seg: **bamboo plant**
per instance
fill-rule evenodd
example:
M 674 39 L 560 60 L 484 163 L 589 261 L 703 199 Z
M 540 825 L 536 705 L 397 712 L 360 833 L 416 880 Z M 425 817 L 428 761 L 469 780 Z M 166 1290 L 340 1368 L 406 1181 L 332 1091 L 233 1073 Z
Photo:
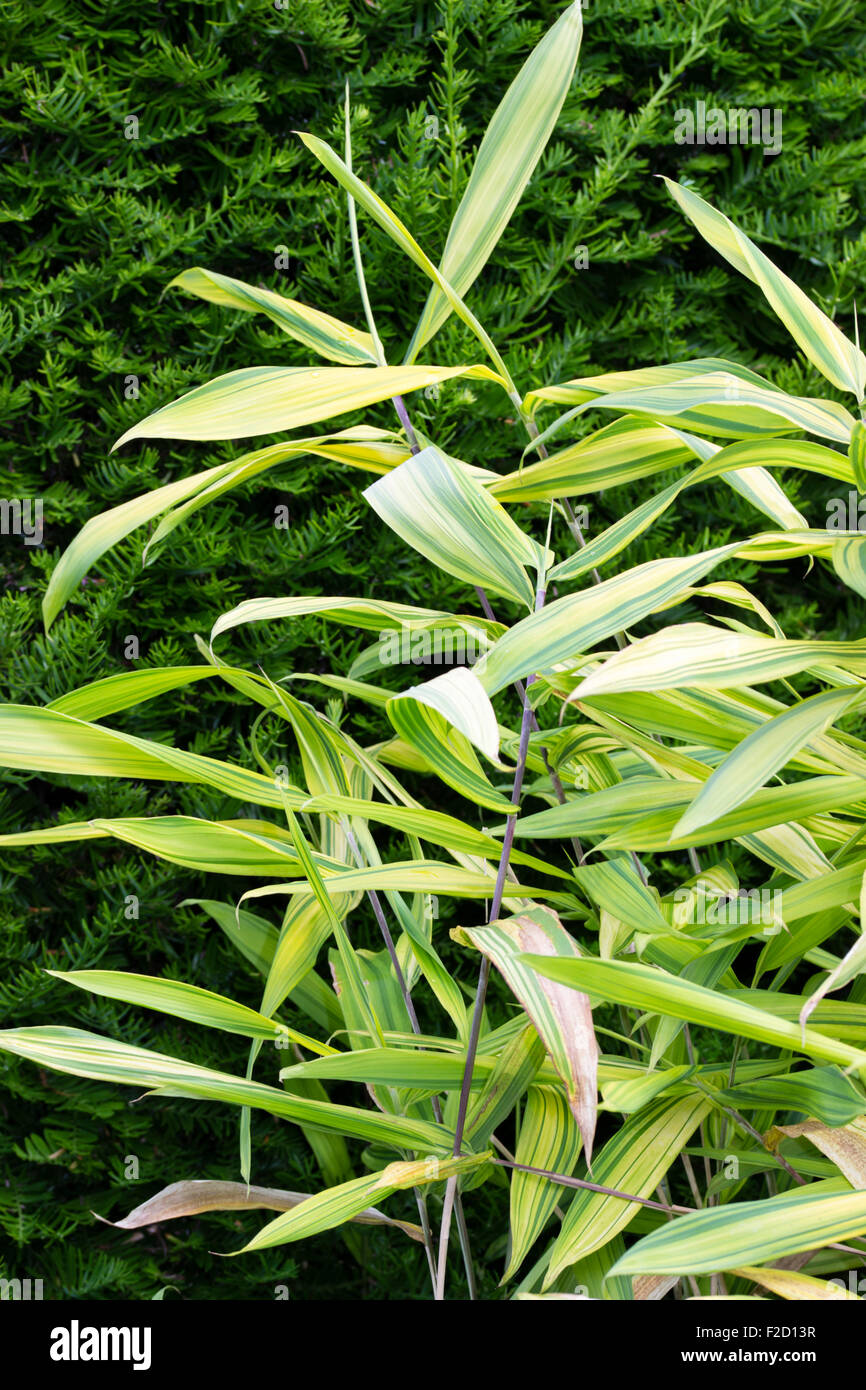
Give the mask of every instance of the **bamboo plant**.
M 221 1208 L 277 1211 L 236 1253 L 284 1245 L 354 1221 L 390 1226 L 393 1240 L 417 1239 L 439 1300 L 458 1244 L 473 1292 L 472 1193 L 484 1182 L 502 1197 L 504 1297 L 660 1298 L 720 1292 L 785 1299 L 847 1297 L 834 1277 L 866 1255 L 866 998 L 864 994 L 866 743 L 846 726 L 865 699 L 866 642 L 788 638 L 741 567 L 808 559 L 866 598 L 866 539 L 856 530 L 811 525 L 787 497 L 779 471 L 806 469 L 844 489 L 866 487 L 866 428 L 836 399 L 794 397 L 744 365 L 705 358 L 552 383 L 519 382 L 467 299 L 541 158 L 573 78 L 581 39 L 581 4 L 567 7 L 520 70 L 490 122 L 438 264 L 352 166 L 348 113 L 343 154 L 310 133 L 299 138 L 346 195 L 366 328 L 211 270 L 186 269 L 171 284 L 227 308 L 265 315 L 326 365 L 252 367 L 217 377 L 140 421 L 118 440 L 287 438 L 142 495 L 89 521 L 55 567 L 44 601 L 46 630 L 109 548 L 149 522 L 148 559 L 195 510 L 300 455 L 337 460 L 372 477 L 363 494 L 383 525 L 467 590 L 459 613 L 357 596 L 251 598 L 218 616 L 190 665 L 137 670 L 87 684 L 46 706 L 0 706 L 0 763 L 26 772 L 201 785 L 238 803 L 231 820 L 172 815 L 68 823 L 2 837 L 4 850 L 90 838 L 251 883 L 240 902 L 201 903 L 263 982 L 258 1010 L 185 981 L 98 969 L 62 973 L 68 985 L 240 1036 L 249 1044 L 233 1075 L 76 1029 L 39 1025 L 0 1032 L 0 1046 L 43 1067 L 238 1108 L 241 1183 L 180 1176 L 118 1224 L 126 1228 Z M 810 364 L 860 411 L 866 385 L 865 355 L 743 232 L 691 188 L 666 180 L 670 196 L 710 245 L 762 292 Z M 254 768 L 123 733 L 111 716 L 203 681 L 223 683 L 250 702 Z M 462 377 L 499 391 L 523 436 L 512 460 L 458 459 L 413 423 L 412 394 Z M 244 625 L 313 616 L 370 634 L 352 669 L 319 674 L 243 669 L 225 658 L 225 634 Z M 725 544 L 629 566 L 627 549 L 690 488 L 733 489 L 753 505 L 756 529 Z M 428 298 L 399 365 L 386 361 L 363 271 L 359 212 L 430 280 Z M 303 1131 L 322 1170 L 321 1190 L 301 1194 L 254 1186 L 253 1109 L 283 1118 Z M 383 675 L 383 642 L 472 641 L 480 657 L 394 691 Z M 574 504 L 603 490 L 674 474 L 644 502 L 589 539 Z M 459 366 L 436 363 L 433 340 L 453 313 L 472 331 L 478 355 Z M 277 727 L 303 773 L 294 779 L 262 754 L 255 732 Z M 458 923 L 445 952 L 432 899 L 453 899 Z M 339 416 L 382 403 L 389 423 L 334 427 Z M 381 944 L 360 948 L 354 921 L 370 907 Z M 373 745 L 351 733 L 354 709 L 381 723 Z M 488 986 L 511 1000 L 507 1022 L 490 1026 Z

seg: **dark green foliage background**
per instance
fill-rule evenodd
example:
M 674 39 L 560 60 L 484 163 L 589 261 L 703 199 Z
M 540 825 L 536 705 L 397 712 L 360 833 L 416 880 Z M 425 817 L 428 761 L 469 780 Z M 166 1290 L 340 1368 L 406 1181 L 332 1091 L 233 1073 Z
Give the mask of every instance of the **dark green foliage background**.
M 242 444 L 109 447 L 132 421 L 219 372 L 262 362 L 303 363 L 305 351 L 263 321 L 161 291 L 174 274 L 195 263 L 263 284 L 361 324 L 343 201 L 291 133 L 308 128 L 339 144 L 343 82 L 351 80 L 355 163 L 432 254 L 439 254 L 477 142 L 508 81 L 561 4 L 490 0 L 284 0 L 284 7 L 240 1 L 8 0 L 1 5 L 0 219 L 4 224 L 0 337 L 0 459 L 4 497 L 43 497 L 46 529 L 42 549 L 1 536 L 0 660 L 4 698 L 38 703 L 127 666 L 126 637 L 138 637 L 141 665 L 196 661 L 193 637 L 239 599 L 277 593 L 365 593 L 443 606 L 468 600 L 376 524 L 360 496 L 362 474 L 304 461 L 198 513 L 143 571 L 139 533 L 105 559 L 45 639 L 38 612 L 46 580 L 63 548 L 89 516 L 151 487 L 243 452 Z M 823 392 L 762 300 L 691 233 L 652 174 L 691 178 L 848 328 L 865 283 L 862 81 L 866 35 L 856 0 L 590 1 L 578 78 L 540 170 L 471 299 L 521 385 L 699 355 L 737 356 L 794 392 Z M 338 1236 L 237 1261 L 212 1260 L 209 1249 L 233 1249 L 252 1225 L 226 1217 L 172 1224 L 132 1236 L 94 1224 L 90 1210 L 117 1217 L 169 1180 L 236 1175 L 236 1116 L 217 1107 L 153 1100 L 130 1105 L 129 1094 L 5 1061 L 0 1092 L 0 1273 L 45 1279 L 45 1297 L 150 1298 L 166 1284 L 193 1298 L 271 1299 L 279 1282 L 296 1298 L 425 1296 L 420 1249 L 369 1234 L 363 1275 Z M 91 966 L 173 974 L 256 1005 L 258 982 L 209 920 L 178 903 L 196 895 L 235 901 L 245 884 L 204 880 L 116 848 L 73 846 L 1 856 L 0 1013 L 4 1027 L 49 1022 L 87 1027 L 233 1071 L 245 1064 L 242 1041 L 80 995 L 43 972 Z M 98 815 L 233 814 L 234 807 L 192 789 L 6 775 L 0 788 L 0 831 Z M 515 467 L 523 441 L 495 393 L 457 383 L 409 405 L 418 424 L 463 458 L 499 469 Z M 219 757 L 248 759 L 249 709 L 217 686 L 161 700 L 115 723 Z M 303 624 L 245 629 L 225 650 L 272 673 L 343 669 L 362 643 L 353 633 Z M 782 109 L 784 152 L 675 145 L 675 112 L 701 101 Z M 361 224 L 367 275 L 385 348 L 400 355 L 427 290 L 420 276 L 377 232 Z M 691 495 L 628 554 L 632 564 L 664 551 L 697 549 L 750 521 L 750 509 L 720 485 Z M 788 635 L 860 635 L 856 614 L 831 576 L 763 575 Z M 256 1120 L 254 1181 L 312 1190 L 316 1166 L 300 1135 L 273 1120 Z M 470 1216 L 479 1253 L 505 1253 L 486 1186 L 473 1194 Z M 592 533 L 645 495 L 648 484 L 589 499 Z M 428 350 L 433 361 L 476 360 L 463 326 L 450 322 Z M 819 524 L 827 502 L 817 482 L 792 483 L 793 494 Z M 291 529 L 274 528 L 277 505 L 290 507 Z M 125 918 L 126 895 L 139 896 L 140 919 Z M 139 1181 L 123 1176 L 127 1155 L 139 1157 Z M 128 116 L 138 117 L 138 139 L 125 139 Z M 288 249 L 288 270 L 274 268 L 279 248 Z M 385 405 L 366 417 L 394 424 Z M 582 246 L 590 268 L 573 267 Z

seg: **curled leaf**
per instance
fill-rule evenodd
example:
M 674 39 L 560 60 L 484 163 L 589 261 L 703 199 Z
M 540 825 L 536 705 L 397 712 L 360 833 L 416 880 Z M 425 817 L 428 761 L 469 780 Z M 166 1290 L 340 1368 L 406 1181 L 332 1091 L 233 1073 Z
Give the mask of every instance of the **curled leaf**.
M 134 1230 L 163 1221 L 215 1211 L 267 1209 L 283 1212 L 290 1211 L 308 1200 L 312 1194 L 249 1185 L 239 1182 L 212 1180 L 186 1180 L 171 1184 L 138 1206 L 123 1219 L 112 1223 L 95 1213 L 100 1221 L 119 1229 Z M 413 1239 L 423 1243 L 423 1233 L 420 1227 L 388 1216 L 372 1207 L 366 1207 L 350 1219 L 362 1224 L 397 1226 Z

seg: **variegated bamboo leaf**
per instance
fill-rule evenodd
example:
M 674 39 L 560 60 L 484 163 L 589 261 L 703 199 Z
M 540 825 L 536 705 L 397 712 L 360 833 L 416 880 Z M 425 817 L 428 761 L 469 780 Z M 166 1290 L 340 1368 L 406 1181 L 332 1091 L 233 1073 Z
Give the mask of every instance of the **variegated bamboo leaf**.
M 568 1101 L 582 1136 L 588 1164 L 591 1160 L 597 1112 L 597 1073 L 598 1053 L 589 998 L 579 993 L 570 997 L 568 991 L 542 978 L 524 963 L 524 953 L 534 952 L 553 957 L 578 957 L 579 949 L 554 912 L 547 909 L 536 910 L 478 928 L 461 928 L 460 933 L 496 965 L 532 1020 L 565 1087 Z

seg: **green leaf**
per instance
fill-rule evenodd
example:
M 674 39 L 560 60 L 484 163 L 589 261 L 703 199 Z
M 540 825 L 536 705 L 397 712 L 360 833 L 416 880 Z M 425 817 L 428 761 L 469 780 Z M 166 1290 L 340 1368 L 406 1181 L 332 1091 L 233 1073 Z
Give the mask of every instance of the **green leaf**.
M 266 366 L 245 368 L 221 375 L 156 411 L 125 432 L 112 448 L 116 449 L 133 439 L 150 438 L 217 440 L 276 433 L 324 420 L 393 397 L 460 376 L 496 378 L 487 367 L 286 367 Z
M 553 958 L 537 955 L 523 957 L 526 965 L 554 980 L 608 1001 L 652 1013 L 661 1013 L 713 1029 L 717 1029 L 861 1070 L 866 1068 L 866 1052 L 820 1035 L 813 1030 L 799 1028 L 726 994 L 722 994 L 661 970 L 637 963 L 589 958 Z
M 370 1000 L 354 948 L 333 902 L 298 821 L 288 804 L 285 808 L 293 842 L 305 877 L 321 910 L 329 920 L 336 940 L 345 979 L 340 1003 L 350 1025 L 356 1027 L 363 1023 L 369 1028 L 371 1037 L 383 1046 L 384 1040 L 380 1023 Z
M 333 868 L 321 876 L 327 894 L 352 893 L 380 889 L 482 899 L 492 897 L 495 876 L 434 860 L 410 860 L 374 865 L 363 869 Z M 279 895 L 309 894 L 311 888 L 305 879 L 250 889 L 243 897 L 252 898 Z M 531 889 L 510 880 L 506 890 L 511 895 L 545 897 L 554 896 L 553 890 L 533 886 Z
M 641 1197 L 649 1197 L 710 1110 L 712 1103 L 700 1094 L 677 1099 L 660 1098 L 627 1121 L 604 1146 L 597 1158 L 593 1170 L 593 1181 L 601 1186 Z M 547 1289 L 565 1269 L 608 1243 L 625 1228 L 640 1210 L 637 1203 L 587 1190 L 579 1190 L 574 1195 L 551 1253 L 544 1284 Z
M 170 281 L 167 288 L 177 287 L 212 303 L 247 312 L 262 313 L 290 336 L 328 359 L 348 365 L 377 362 L 372 336 L 356 329 L 327 314 L 276 293 L 200 267 L 194 267 L 183 272 Z
M 213 918 L 240 952 L 261 974 L 266 975 L 271 965 L 279 934 L 277 929 L 266 919 L 254 914 L 237 910 L 232 905 L 209 899 L 186 899 L 179 906 L 200 906 Z
M 756 283 L 806 356 L 833 385 L 862 399 L 866 380 L 866 357 L 790 278 L 783 274 L 756 245 L 725 216 L 690 189 L 665 178 L 668 190 L 705 239 L 740 272 Z
M 244 1183 L 214 1180 L 188 1180 L 172 1183 L 138 1206 L 120 1221 L 106 1223 L 118 1229 L 135 1230 L 164 1221 L 214 1211 L 247 1211 L 257 1209 L 289 1211 L 311 1199 L 311 1194 L 257 1186 Z M 423 1242 L 424 1237 L 420 1226 L 396 1220 L 372 1208 L 366 1208 L 351 1219 L 361 1224 L 393 1226 L 401 1229 L 414 1240 Z
M 506 367 L 488 334 L 465 304 L 462 298 L 438 270 L 405 226 L 382 199 L 360 179 L 353 172 L 330 145 L 314 136 L 303 132 L 298 132 L 302 141 L 345 190 L 377 223 L 400 249 L 432 280 L 461 320 L 471 329 L 490 357 L 496 370 L 487 374 L 490 379 L 498 381 L 514 399 L 518 394 Z
M 459 934 L 487 956 L 503 975 L 509 987 L 524 1007 L 564 1084 L 569 1104 L 582 1135 L 587 1161 L 591 1161 L 597 1109 L 597 1074 L 598 1054 L 589 999 L 581 994 L 569 994 L 528 968 L 525 951 L 543 952 L 543 958 L 578 957 L 579 949 L 554 912 L 543 908 L 476 928 L 460 928 Z
M 383 824 L 454 851 L 498 860 L 502 851 L 502 842 L 491 834 L 478 830 L 455 817 L 419 806 L 394 806 L 382 801 L 371 801 L 335 796 L 320 796 L 314 798 L 303 807 L 305 811 L 347 815 Z M 513 862 L 524 863 L 539 871 L 561 877 L 570 877 L 567 872 L 534 856 L 512 850 L 511 858 Z
M 318 615 L 328 620 L 365 630 L 378 631 L 404 628 L 411 632 L 442 628 L 458 628 L 482 647 L 486 647 L 491 637 L 497 636 L 504 630 L 501 624 L 488 622 L 482 618 L 454 615 L 443 610 L 427 609 L 410 605 L 365 598 L 310 596 L 287 597 L 246 600 L 221 616 L 214 625 L 211 635 L 211 644 L 221 634 L 235 627 L 251 622 L 291 619 L 309 615 Z
M 642 881 L 629 857 L 619 857 L 575 869 L 574 875 L 580 885 L 600 908 L 607 910 L 622 922 L 639 931 L 670 931 L 670 924 L 662 913 L 657 893 Z
M 516 524 L 497 500 L 472 476 L 466 466 L 430 445 L 372 484 L 363 495 L 381 519 L 407 543 L 445 571 L 468 583 L 534 607 L 535 585 L 526 572 L 526 566 L 538 571 L 543 559 L 539 548 Z
M 270 1222 L 235 1255 L 265 1249 L 306 1238 L 355 1218 L 373 1202 L 383 1200 L 396 1191 L 428 1185 L 485 1165 L 492 1156 L 489 1152 L 465 1157 L 441 1159 L 434 1156 L 391 1164 L 382 1171 L 361 1177 L 311 1196 L 299 1206 Z
M 572 1174 L 581 1150 L 580 1132 L 561 1088 L 545 1085 L 530 1086 L 523 1113 L 515 1155 L 516 1163 L 568 1176 Z M 512 1173 L 510 1195 L 510 1246 L 508 1264 L 502 1280 L 503 1284 L 513 1277 L 546 1225 L 562 1193 L 562 1188 L 543 1177 L 516 1169 Z
M 840 988 L 866 970 L 866 935 L 863 934 L 866 927 L 866 874 L 865 872 L 859 894 L 861 934 L 838 963 L 812 993 L 801 1011 L 799 1018 L 801 1026 L 805 1026 L 807 1020 L 827 993 Z
M 293 876 L 300 872 L 300 861 L 291 840 L 279 826 L 270 826 L 244 818 L 232 823 L 211 822 L 193 817 L 167 816 L 165 817 L 94 820 L 95 827 L 122 841 L 172 862 L 200 871 L 260 877 Z
M 619 691 L 673 689 L 692 687 L 716 689 L 763 683 L 813 667 L 839 666 L 858 675 L 866 675 L 866 641 L 781 640 L 753 633 L 735 632 L 703 623 L 674 624 L 612 655 L 580 684 L 569 698 L 583 700 Z M 477 665 L 487 672 L 486 661 L 495 659 L 500 643 Z
M 296 805 L 302 800 L 294 788 L 282 793 L 271 780 L 257 772 L 78 719 L 51 709 L 9 704 L 0 707 L 0 766 L 73 776 L 116 777 L 209 785 L 239 800 L 267 806 L 281 806 L 283 793 Z
M 748 1108 L 766 1110 L 784 1109 L 800 1111 L 831 1126 L 844 1126 L 866 1112 L 866 1098 L 853 1082 L 835 1066 L 811 1068 L 787 1075 L 759 1078 L 739 1083 L 719 1093 L 721 1100 L 739 1109 Z
M 463 297 L 488 260 L 523 193 L 553 131 L 573 78 L 582 36 L 582 7 L 579 0 L 568 6 L 530 55 L 495 111 L 477 153 L 470 178 L 450 228 L 439 271 Z M 438 287 L 431 290 L 406 358 L 411 361 L 448 318 L 452 305 Z
M 534 672 L 546 673 L 557 664 L 585 652 L 602 639 L 629 627 L 653 611 L 664 607 L 738 548 L 738 542 L 694 555 L 654 560 L 647 562 L 581 592 L 555 600 L 512 626 L 476 664 L 473 670 L 491 696 L 510 683 Z
M 844 583 L 862 597 L 866 597 L 866 537 L 842 538 L 834 544 L 832 551 L 832 561 L 835 572 Z
M 861 493 L 866 493 L 866 424 L 861 420 L 857 420 L 852 428 L 848 452 L 848 456 L 857 490 Z
M 316 1077 L 321 1080 L 350 1081 L 363 1084 L 425 1089 L 433 1092 L 460 1089 L 466 1063 L 466 1051 L 448 1052 L 383 1046 L 339 1053 L 334 1049 L 314 1060 L 289 1065 L 280 1072 L 280 1079 Z M 472 1080 L 473 1086 L 480 1087 L 494 1068 L 495 1059 L 481 1055 L 476 1058 L 476 1068 Z
M 388 716 L 398 734 L 422 755 L 426 766 L 432 770 L 446 783 L 475 804 L 506 814 L 513 809 L 512 803 L 492 786 L 462 728 L 470 728 L 494 757 L 498 754 L 498 730 L 486 692 L 472 672 L 459 677 L 456 670 L 443 676 L 389 700 L 387 707 Z
M 47 704 L 45 708 L 83 720 L 101 720 L 107 716 L 203 679 L 212 679 L 220 673 L 209 665 L 146 668 L 107 677 L 74 690 Z
M 681 432 L 635 417 L 625 416 L 544 460 L 525 466 L 505 475 L 492 475 L 484 484 L 492 496 L 505 503 L 532 501 L 593 493 L 647 476 L 654 476 L 693 459 L 694 451 L 684 443 Z
M 791 396 L 774 388 L 755 385 L 727 372 L 717 372 L 655 386 L 637 388 L 600 395 L 576 408 L 576 415 L 591 409 L 613 410 L 641 415 L 662 423 L 679 422 L 683 427 L 697 432 L 736 438 L 781 433 L 794 428 L 847 445 L 855 419 L 843 406 L 831 400 Z
M 484 688 L 470 670 L 464 667 L 457 667 L 389 699 L 387 708 L 390 715 L 398 702 L 409 701 L 435 711 L 491 761 L 497 762 L 499 757 L 499 730 L 493 706 Z M 411 742 L 411 722 L 404 719 L 394 725 L 401 734 Z M 428 756 L 427 760 L 435 767 L 435 762 Z
M 195 1023 L 252 1038 L 273 1040 L 283 1037 L 321 1055 L 333 1053 L 334 1049 L 228 998 L 180 981 L 125 972 L 82 970 L 73 972 L 47 971 L 52 975 L 89 992 L 143 1006 Z
M 0 1031 L 0 1048 L 56 1070 L 93 1079 L 149 1088 L 159 1094 L 220 1101 L 255 1108 L 319 1130 L 332 1131 L 394 1146 L 442 1153 L 450 1150 L 454 1139 L 446 1130 L 424 1121 L 289 1096 L 283 1090 L 193 1064 L 184 1060 L 133 1046 L 75 1028 L 39 1027 Z
M 866 1191 L 852 1192 L 843 1178 L 810 1184 L 762 1201 L 734 1203 L 680 1216 L 635 1243 L 616 1264 L 612 1273 L 632 1275 L 650 1273 L 703 1274 L 777 1260 L 800 1251 L 817 1249 L 838 1242 L 843 1242 L 866 1231 Z
M 468 1142 L 475 1145 L 486 1145 L 494 1132 L 511 1114 L 538 1074 L 544 1057 L 544 1046 L 532 1024 L 526 1023 L 499 1051 L 493 1068 L 485 1078 L 479 1094 L 474 1097 L 467 1114 L 465 1135 Z
M 800 702 L 760 726 L 743 740 L 713 772 L 677 823 L 672 833 L 675 838 L 686 837 L 738 806 L 789 762 L 802 747 L 820 734 L 863 695 L 859 690 L 842 689 L 827 691 Z
M 406 457 L 405 447 L 392 442 L 386 433 L 363 426 L 316 438 L 290 441 L 261 449 L 152 490 L 90 519 L 63 553 L 53 571 L 42 604 L 46 631 L 98 559 L 126 536 L 155 517 L 168 513 L 150 538 L 144 555 L 192 512 L 232 488 L 292 458 L 313 454 L 382 473 Z

